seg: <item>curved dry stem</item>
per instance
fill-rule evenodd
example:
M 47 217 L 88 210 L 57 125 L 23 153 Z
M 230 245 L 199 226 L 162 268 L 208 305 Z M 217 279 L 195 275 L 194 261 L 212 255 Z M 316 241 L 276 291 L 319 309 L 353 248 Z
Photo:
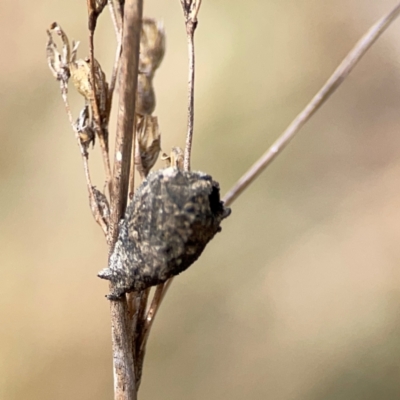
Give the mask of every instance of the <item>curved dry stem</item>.
M 223 199 L 226 205 L 230 205 L 260 174 L 290 142 L 300 129 L 324 103 L 340 85 L 371 46 L 400 14 L 400 3 L 373 25 L 348 54 L 334 72 L 325 84 L 282 134 L 262 156 L 238 181 L 228 192 Z

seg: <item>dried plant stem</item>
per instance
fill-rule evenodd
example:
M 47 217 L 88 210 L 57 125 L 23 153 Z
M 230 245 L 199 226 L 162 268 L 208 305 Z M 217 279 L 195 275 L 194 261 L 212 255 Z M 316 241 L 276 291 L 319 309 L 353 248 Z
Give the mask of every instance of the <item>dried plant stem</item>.
M 118 73 L 119 63 L 120 58 L 122 49 L 122 44 L 121 35 L 120 33 L 118 37 L 117 35 L 117 48 L 112 72 L 110 80 L 109 91 L 108 95 L 110 100 L 110 107 L 111 109 L 112 98 L 114 90 L 116 85 L 116 81 Z
M 141 338 L 145 323 L 145 317 L 147 304 L 150 293 L 150 287 L 141 292 L 137 293 L 132 293 L 134 298 L 135 306 L 136 311 L 132 322 L 133 336 L 133 352 L 135 369 L 136 387 L 137 392 L 140 385 L 142 373 L 144 357 L 144 354 L 141 353 Z
M 194 28 L 190 33 L 188 32 L 187 40 L 188 42 L 189 64 L 188 92 L 188 124 L 186 140 L 185 148 L 184 165 L 184 170 L 189 171 L 191 167 L 190 165 L 191 151 L 193 138 L 194 116 L 194 91 L 195 69 L 195 63 L 194 40 Z M 190 25 L 193 26 L 193 24 Z
M 61 83 L 61 91 L 62 97 L 66 111 L 70 124 L 74 131 L 75 137 L 81 154 L 85 176 L 89 197 L 90 205 L 93 215 L 96 221 L 102 229 L 107 238 L 108 228 L 107 224 L 105 221 L 99 208 L 98 203 L 94 194 L 90 173 L 88 161 L 88 154 L 80 139 L 79 134 L 75 126 L 72 115 L 69 105 L 67 94 L 67 86 L 63 83 Z
M 108 98 L 109 96 L 109 107 L 111 111 L 112 105 L 112 100 L 118 74 L 119 64 L 122 48 L 122 16 L 120 12 L 120 8 L 118 6 L 118 14 L 116 11 L 115 5 L 113 0 L 108 0 L 109 7 L 111 16 L 116 34 L 117 42 L 117 46 L 114 64 L 110 80 Z
M 107 0 L 108 4 L 112 21 L 117 38 L 119 37 L 120 33 L 122 30 L 122 16 L 120 12 L 119 13 L 120 9 L 118 6 L 118 13 L 116 10 L 115 3 L 114 5 L 114 0 Z
M 184 158 L 184 171 L 190 171 L 191 167 L 191 151 L 193 138 L 194 122 L 194 95 L 195 73 L 195 59 L 194 38 L 194 34 L 198 23 L 197 18 L 201 3 L 201 0 L 181 0 L 181 2 L 185 18 L 186 30 L 187 35 L 188 53 L 189 68 L 188 77 L 188 119 L 186 140 Z
M 143 351 L 146 345 L 149 334 L 156 315 L 162 301 L 166 292 L 164 289 L 165 285 L 169 286 L 173 278 L 172 278 L 166 283 L 164 283 L 157 286 L 152 302 L 146 316 L 145 320 L 145 324 L 141 340 L 141 350 Z
M 132 350 L 132 334 L 129 321 L 128 322 L 129 314 L 126 300 L 125 297 L 120 301 L 111 301 L 110 303 L 112 336 L 113 344 L 113 357 L 114 379 L 114 400 L 136 400 L 137 398 L 136 382 L 135 378 L 134 365 Z
M 136 339 L 136 363 L 135 363 L 137 374 L 136 378 L 137 380 L 137 387 L 139 387 L 141 380 L 143 364 L 146 351 L 146 346 L 147 342 L 150 332 L 151 327 L 162 300 L 163 296 L 163 292 L 164 284 L 159 284 L 156 288 L 150 307 L 145 318 L 143 318 L 145 314 L 142 314 L 140 319 L 137 320 L 141 322 L 141 325 L 137 331 L 139 335 Z M 143 313 L 146 310 L 142 308 Z M 143 301 L 142 304 L 146 304 Z M 147 304 L 147 297 L 146 302 Z
M 139 52 L 139 46 L 143 8 L 143 0 L 126 0 L 125 4 L 122 40 L 122 53 L 120 63 L 119 105 L 117 119 L 117 128 L 111 201 L 110 232 L 111 251 L 117 239 L 118 233 L 118 224 L 126 208 L 128 191 L 131 156 L 134 144 L 134 120 L 137 84 Z M 127 304 L 125 295 L 121 301 L 110 301 L 112 325 L 112 335 L 114 366 L 114 398 L 120 400 L 132 400 L 137 398 L 137 394 L 132 344 L 132 333 Z
M 98 135 L 100 145 L 101 149 L 106 179 L 106 183 L 110 190 L 111 178 L 111 168 L 108 150 L 107 135 L 103 128 L 99 110 L 98 99 L 96 91 L 94 46 L 94 34 L 99 13 L 95 11 L 95 6 L 94 4 L 95 0 L 87 0 L 88 13 L 89 17 L 89 45 L 90 71 L 90 77 L 93 94 L 93 101 L 91 102 L 94 120 L 95 120 L 99 134 Z
M 345 79 L 365 53 L 380 36 L 400 14 L 400 2 L 396 7 L 373 25 L 348 54 L 334 72 L 325 84 L 292 122 L 288 127 L 266 152 L 262 156 L 238 181 L 229 191 L 224 198 L 225 205 L 230 205 L 259 175 L 275 158 L 286 146 L 297 133 L 300 129 L 334 92 Z
M 146 348 L 148 338 L 156 316 L 158 311 L 165 296 L 174 279 L 173 277 L 166 282 L 157 286 L 149 309 L 146 316 L 142 321 L 144 321 L 144 326 L 141 328 L 140 333 L 141 335 L 137 343 L 139 348 L 136 352 L 136 361 L 138 373 L 141 374 Z M 141 376 L 139 375 L 137 378 L 138 385 L 140 384 L 140 380 Z M 147 303 L 147 297 L 146 300 Z
M 148 298 L 150 294 L 150 288 L 148 288 L 141 292 L 139 296 L 136 296 L 140 298 L 140 299 L 138 307 L 137 314 L 138 319 L 142 324 L 145 319 L 146 309 Z
M 143 0 L 131 0 L 125 2 L 122 47 L 123 49 L 120 62 L 120 90 L 119 105 L 117 119 L 117 132 L 115 150 L 113 178 L 113 195 L 111 201 L 111 225 L 113 241 L 115 243 L 117 236 L 117 229 L 119 221 L 125 211 L 127 200 L 131 155 L 134 151 L 135 142 L 134 137 L 134 119 L 136 98 L 140 35 L 142 18 Z

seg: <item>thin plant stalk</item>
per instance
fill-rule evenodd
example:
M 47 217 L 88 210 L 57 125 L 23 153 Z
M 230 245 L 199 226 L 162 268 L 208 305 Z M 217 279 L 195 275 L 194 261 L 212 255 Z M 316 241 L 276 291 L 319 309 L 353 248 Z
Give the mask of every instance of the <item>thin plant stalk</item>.
M 139 55 L 139 47 L 143 8 L 143 0 L 126 0 L 124 8 L 124 15 L 122 41 L 122 52 L 120 62 L 120 72 L 119 103 L 117 119 L 117 129 L 115 149 L 111 205 L 110 227 L 109 231 L 111 244 L 110 253 L 118 237 L 118 224 L 124 214 L 127 203 L 131 155 L 134 150 L 134 123 Z M 110 302 L 112 332 L 114 379 L 114 400 L 135 400 L 137 396 L 136 380 L 132 346 L 132 332 L 127 303 L 125 295 L 121 300 Z
M 324 85 L 301 112 L 297 116 L 288 127 L 278 138 L 268 150 L 253 165 L 237 182 L 228 192 L 224 197 L 223 202 L 228 206 L 241 194 L 282 151 L 294 137 L 300 129 L 325 102 L 341 84 L 359 61 L 373 44 L 400 14 L 400 3 L 386 15 L 377 21 L 357 43 L 340 64 Z
M 185 18 L 188 50 L 188 116 L 186 140 L 184 158 L 184 171 L 190 171 L 191 167 L 191 152 L 193 139 L 194 125 L 194 95 L 195 73 L 195 59 L 194 36 L 195 31 L 198 23 L 197 18 L 201 3 L 201 0 L 181 0 L 181 2 Z

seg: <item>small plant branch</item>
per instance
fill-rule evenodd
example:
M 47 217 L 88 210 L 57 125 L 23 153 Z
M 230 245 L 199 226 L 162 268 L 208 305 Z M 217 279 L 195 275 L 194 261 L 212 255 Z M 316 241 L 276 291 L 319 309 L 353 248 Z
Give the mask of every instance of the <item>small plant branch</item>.
M 132 339 L 132 347 L 135 371 L 136 385 L 136 389 L 138 392 L 140 386 L 143 363 L 143 359 L 139 360 L 140 348 L 140 341 L 141 333 L 143 329 L 148 298 L 150 294 L 150 288 L 143 291 L 128 293 L 127 298 L 131 308 L 132 322 L 132 330 L 133 334 Z M 132 150 L 130 170 L 128 196 L 129 200 L 133 199 L 135 188 L 135 172 L 136 168 L 140 171 L 142 170 L 141 159 L 139 154 L 139 149 L 136 116 L 135 117 L 135 145 Z M 142 181 L 144 177 L 142 174 L 139 179 Z M 136 161 L 140 162 L 140 166 L 136 165 Z
M 112 339 L 113 343 L 113 357 L 114 379 L 114 400 L 137 400 L 137 394 L 132 347 L 132 334 L 129 321 L 129 314 L 125 296 L 121 301 L 110 301 Z
M 69 121 L 74 132 L 75 136 L 80 152 L 82 159 L 85 176 L 89 197 L 90 206 L 94 217 L 96 222 L 99 224 L 105 235 L 107 238 L 108 230 L 108 225 L 100 209 L 99 204 L 96 197 L 94 192 L 94 188 L 92 184 L 91 179 L 88 160 L 88 153 L 86 147 L 82 143 L 79 133 L 73 120 L 72 114 L 70 110 L 67 94 L 67 88 L 66 83 L 60 83 L 63 102 L 68 116 Z
M 184 13 L 187 37 L 189 65 L 188 80 L 188 119 L 186 140 L 184 158 L 184 171 L 190 171 L 191 167 L 191 151 L 193 139 L 194 123 L 194 95 L 195 73 L 195 59 L 194 38 L 194 34 L 198 23 L 197 18 L 201 3 L 201 0 L 181 0 L 181 3 Z
M 114 0 L 108 0 L 108 4 L 110 12 L 111 17 L 116 35 L 117 40 L 122 30 L 122 15 L 120 11 L 120 7 L 118 5 L 117 11 L 114 2 Z
M 156 286 L 156 290 L 154 295 L 149 309 L 146 316 L 144 328 L 142 333 L 142 337 L 140 341 L 141 343 L 140 345 L 141 351 L 144 351 L 150 331 L 152 325 L 160 305 L 165 294 L 164 288 L 165 284 L 161 284 Z M 174 278 L 172 278 L 168 281 L 170 281 Z
M 111 251 L 117 239 L 119 222 L 125 211 L 127 200 L 131 155 L 134 150 L 134 120 L 137 84 L 140 36 L 143 10 L 143 0 L 127 0 L 125 4 L 122 34 L 122 52 L 120 62 L 120 74 L 119 103 L 117 119 L 117 128 L 114 161 L 109 238 Z M 137 393 L 132 343 L 132 332 L 126 296 L 123 296 L 121 300 L 110 302 L 112 325 L 112 335 L 114 366 L 114 394 L 116 400 L 132 400 L 137 398 Z
M 123 49 L 120 62 L 120 88 L 119 105 L 117 119 L 117 128 L 114 163 L 113 180 L 113 194 L 111 202 L 111 233 L 114 244 L 117 238 L 118 224 L 125 210 L 127 203 L 131 157 L 135 145 L 134 134 L 134 120 L 136 97 L 139 54 L 139 46 L 141 27 L 143 4 L 143 0 L 131 0 L 125 2 L 122 47 Z
M 117 38 L 117 48 L 112 72 L 110 80 L 109 91 L 110 106 L 111 108 L 112 98 L 116 84 L 116 82 L 118 74 L 119 63 L 122 49 L 122 42 L 121 33 Z
M 140 292 L 136 292 L 129 294 L 128 298 L 130 297 L 134 305 L 133 310 L 134 310 L 134 314 L 132 322 L 133 336 L 133 353 L 135 370 L 136 386 L 138 392 L 141 380 L 143 365 L 144 358 L 140 352 L 140 346 L 142 334 L 144 328 L 146 311 L 147 304 L 150 293 L 150 288 Z
M 107 237 L 108 231 L 108 217 L 105 212 L 100 211 L 99 198 L 95 195 L 100 193 L 92 185 L 88 161 L 88 154 L 87 149 L 91 142 L 90 131 L 87 125 L 87 108 L 85 107 L 76 123 L 74 122 L 68 100 L 68 83 L 71 75 L 70 64 L 71 60 L 75 57 L 79 42 L 73 42 L 73 48 L 71 53 L 69 41 L 67 36 L 58 24 L 54 22 L 47 31 L 48 39 L 46 49 L 47 59 L 50 70 L 59 83 L 61 94 L 69 121 L 74 133 L 81 154 L 85 175 L 89 197 L 90 206 L 94 217 L 96 221 L 100 226 Z M 60 54 L 53 40 L 52 32 L 55 32 L 61 39 L 63 44 L 62 49 L 62 53 Z
M 108 0 L 109 9 L 110 9 L 111 18 L 113 22 L 117 40 L 117 46 L 114 64 L 110 80 L 108 98 L 109 96 L 109 108 L 112 109 L 112 99 L 115 87 L 118 74 L 119 64 L 122 48 L 122 17 L 119 6 L 117 7 L 118 13 L 113 0 Z
M 139 309 L 136 328 L 136 331 L 138 335 L 135 339 L 135 343 L 138 347 L 135 352 L 135 360 L 137 389 L 139 388 L 146 349 L 147 342 L 157 313 L 166 294 L 174 279 L 175 278 L 170 278 L 168 281 L 157 286 L 150 307 L 144 319 L 144 314 L 150 290 L 147 289 L 145 294 L 141 299 L 141 306 Z
M 95 82 L 96 82 L 95 71 L 94 42 L 94 35 L 97 23 L 97 19 L 103 10 L 106 4 L 106 0 L 99 1 L 93 0 L 87 0 L 88 14 L 89 42 L 90 75 L 91 84 L 93 93 L 93 98 L 91 102 L 93 117 L 98 129 L 98 136 L 101 149 L 107 185 L 110 190 L 111 178 L 111 169 L 108 148 L 108 133 L 104 130 L 108 128 L 103 123 L 100 113 L 98 101 L 98 95 Z
M 130 173 L 129 180 L 129 185 L 128 196 L 129 200 L 132 200 L 134 196 L 135 188 L 135 172 L 136 168 L 135 164 L 137 157 L 136 155 L 138 150 L 137 132 L 135 132 L 135 144 L 131 157 Z M 136 126 L 136 116 L 135 118 L 135 128 Z
M 223 200 L 226 206 L 231 204 L 260 174 L 282 151 L 294 137 L 300 129 L 325 102 L 341 84 L 363 56 L 373 44 L 398 16 L 400 13 L 400 3 L 395 7 L 386 15 L 376 22 L 368 31 L 357 43 L 340 64 L 324 85 L 301 112 L 297 116 L 283 133 L 278 138 L 273 144 L 261 157 L 238 181 L 229 191 L 225 196 Z
M 156 289 L 149 309 L 145 317 L 145 308 L 147 301 L 147 297 L 146 298 L 146 302 L 142 301 L 141 304 L 145 306 L 141 308 L 142 313 L 138 319 L 142 325 L 137 327 L 138 336 L 135 341 L 137 347 L 136 352 L 136 358 L 135 362 L 137 377 L 136 375 L 137 383 L 137 387 L 139 387 L 141 380 L 143 366 L 146 350 L 146 346 L 147 342 L 153 322 L 162 300 L 163 296 L 163 292 L 164 284 L 160 284 L 156 286 Z M 147 291 L 147 295 L 148 297 L 149 290 L 148 288 L 145 292 Z

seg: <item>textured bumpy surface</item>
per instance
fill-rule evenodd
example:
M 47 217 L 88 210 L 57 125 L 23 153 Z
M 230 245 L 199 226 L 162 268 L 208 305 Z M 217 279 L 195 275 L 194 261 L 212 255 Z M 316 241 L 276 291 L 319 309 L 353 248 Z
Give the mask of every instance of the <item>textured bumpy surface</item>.
M 113 290 L 108 297 L 114 300 L 126 292 L 139 291 L 151 286 L 161 283 L 187 269 L 200 255 L 209 241 L 221 230 L 220 222 L 230 214 L 230 209 L 224 207 L 219 194 L 219 185 L 210 176 L 200 172 L 187 172 L 174 168 L 167 168 L 151 173 L 136 191 L 134 198 L 128 207 L 124 219 L 120 224 L 119 236 L 109 262 L 109 267 L 99 272 L 98 276 L 113 282 Z

